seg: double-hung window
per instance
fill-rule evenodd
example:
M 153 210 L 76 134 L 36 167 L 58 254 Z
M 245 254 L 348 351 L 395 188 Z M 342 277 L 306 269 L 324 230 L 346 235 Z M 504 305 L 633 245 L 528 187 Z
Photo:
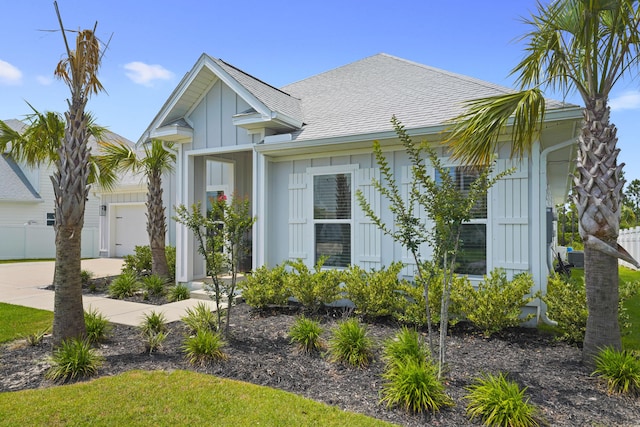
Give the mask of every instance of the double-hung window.
M 455 273 L 459 274 L 476 275 L 484 275 L 487 271 L 487 196 L 486 192 L 476 203 L 471 211 L 471 219 L 462 225 L 460 236 L 460 249 L 456 257 L 456 264 Z M 465 194 L 469 193 L 472 183 L 479 177 L 480 171 L 467 167 L 452 167 L 448 170 L 454 179 L 458 190 Z
M 344 173 L 321 174 L 313 175 L 313 227 L 316 263 L 321 257 L 325 257 L 325 267 L 348 267 L 352 261 L 351 257 L 352 250 L 351 246 L 352 238 L 352 172 Z

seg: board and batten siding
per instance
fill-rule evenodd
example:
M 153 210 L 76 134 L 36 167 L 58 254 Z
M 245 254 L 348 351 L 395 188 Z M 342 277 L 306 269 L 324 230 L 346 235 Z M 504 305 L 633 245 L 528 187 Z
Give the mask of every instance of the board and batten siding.
M 521 162 L 507 159 L 498 159 L 495 170 L 498 173 L 514 167 L 515 172 L 501 179 L 490 189 L 489 220 L 487 235 L 489 239 L 489 268 L 500 268 L 504 269 L 508 277 L 529 270 L 530 264 L 529 190 L 528 165 L 526 161 Z

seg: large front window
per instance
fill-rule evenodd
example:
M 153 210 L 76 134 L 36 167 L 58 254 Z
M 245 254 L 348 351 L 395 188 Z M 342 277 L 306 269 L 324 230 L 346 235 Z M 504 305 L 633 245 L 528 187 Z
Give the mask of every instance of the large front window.
M 487 271 L 487 238 L 486 234 L 487 214 L 487 198 L 485 192 L 484 196 L 477 200 L 471 212 L 471 220 L 463 224 L 460 235 L 460 248 L 456 257 L 456 262 L 455 273 L 459 274 L 476 275 L 484 275 Z M 454 179 L 458 190 L 466 194 L 469 192 L 472 184 L 479 176 L 479 171 L 473 169 L 468 167 L 453 167 L 448 170 Z
M 352 226 L 351 187 L 352 173 L 341 173 L 339 174 L 331 174 L 315 175 L 313 183 L 314 203 L 313 207 L 315 250 L 315 261 L 317 262 L 321 257 L 325 257 L 325 266 L 338 267 L 348 267 L 351 263 L 351 230 Z

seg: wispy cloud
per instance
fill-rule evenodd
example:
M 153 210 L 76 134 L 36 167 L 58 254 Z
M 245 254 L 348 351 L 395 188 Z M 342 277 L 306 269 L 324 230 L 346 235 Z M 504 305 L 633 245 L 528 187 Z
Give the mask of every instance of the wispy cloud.
M 49 77 L 41 75 L 38 75 L 36 78 L 37 82 L 41 85 L 46 86 L 51 85 L 53 81 L 53 79 Z
M 152 86 L 154 81 L 159 80 L 170 80 L 174 74 L 160 65 L 151 65 L 136 61 L 124 65 L 124 68 L 127 70 L 126 75 L 135 83 L 147 86 Z
M 0 60 L 0 84 L 9 85 L 19 85 L 22 81 L 22 72 L 18 68 L 7 62 Z
M 627 91 L 618 96 L 614 98 L 610 99 L 609 104 L 612 111 L 616 111 L 634 109 L 640 109 L 640 91 Z

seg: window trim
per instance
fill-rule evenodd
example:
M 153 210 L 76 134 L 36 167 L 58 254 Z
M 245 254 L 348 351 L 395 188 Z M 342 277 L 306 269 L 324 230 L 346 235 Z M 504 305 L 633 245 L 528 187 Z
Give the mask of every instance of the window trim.
M 315 224 L 320 223 L 350 224 L 350 260 L 349 265 L 353 265 L 356 255 L 355 250 L 356 234 L 357 230 L 355 218 L 356 214 L 355 205 L 357 202 L 355 195 L 356 187 L 356 172 L 359 168 L 359 164 L 347 164 L 345 165 L 329 166 L 309 167 L 306 169 L 308 194 L 309 196 L 307 206 L 306 215 L 308 219 L 307 224 L 307 235 L 312 236 L 309 240 L 309 262 L 315 265 L 317 257 L 315 238 Z M 314 177 L 318 175 L 335 175 L 338 174 L 350 174 L 351 202 L 351 206 L 350 219 L 324 219 L 316 220 L 314 213 Z M 327 266 L 322 268 L 343 270 L 349 267 Z

